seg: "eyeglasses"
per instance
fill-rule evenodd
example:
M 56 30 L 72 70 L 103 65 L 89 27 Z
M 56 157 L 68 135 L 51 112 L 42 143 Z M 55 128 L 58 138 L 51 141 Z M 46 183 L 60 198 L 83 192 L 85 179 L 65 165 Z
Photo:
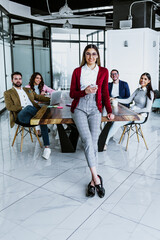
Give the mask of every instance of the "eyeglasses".
M 95 57 L 97 56 L 97 53 L 96 52 L 92 53 L 86 52 L 85 54 L 87 55 L 85 56 L 92 57 L 90 56 Z
M 111 76 L 118 75 L 118 73 L 112 73 Z

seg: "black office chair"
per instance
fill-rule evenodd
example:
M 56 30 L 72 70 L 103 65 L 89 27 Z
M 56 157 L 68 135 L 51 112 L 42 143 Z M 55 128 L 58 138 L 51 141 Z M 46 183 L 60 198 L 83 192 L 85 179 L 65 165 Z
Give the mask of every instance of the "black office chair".
M 123 132 L 119 141 L 119 145 L 121 142 L 123 137 L 127 132 L 128 134 L 127 143 L 126 145 L 126 150 L 125 148 L 126 152 L 128 148 L 129 138 L 132 137 L 136 132 L 138 143 L 139 141 L 139 136 L 141 136 L 142 137 L 144 142 L 147 149 L 148 151 L 148 147 L 143 134 L 141 126 L 142 124 L 146 123 L 146 122 L 148 119 L 149 113 L 147 113 L 147 115 L 144 120 L 143 122 L 139 123 L 135 123 L 134 121 L 128 124 L 124 125 L 124 127 Z M 131 131 L 133 131 L 132 135 L 131 136 Z
M 18 134 L 21 134 L 21 141 L 20 152 L 22 152 L 23 141 L 24 137 L 29 133 L 31 138 L 32 143 L 33 141 L 33 139 L 32 134 L 36 136 L 41 148 L 42 148 L 42 145 L 38 136 L 37 132 L 35 128 L 38 125 L 23 124 L 18 121 L 18 118 L 15 122 L 17 125 L 17 127 L 14 137 L 12 144 L 12 148 L 14 145 L 14 143 Z M 25 135 L 24 134 L 25 131 Z

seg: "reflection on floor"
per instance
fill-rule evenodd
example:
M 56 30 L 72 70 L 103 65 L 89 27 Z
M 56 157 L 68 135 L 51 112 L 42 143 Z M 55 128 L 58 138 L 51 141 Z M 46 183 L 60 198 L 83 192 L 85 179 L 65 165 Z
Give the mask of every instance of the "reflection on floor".
M 103 176 L 106 193 L 105 197 L 101 199 L 96 195 L 94 198 L 90 199 L 85 196 L 85 189 L 90 180 L 90 176 L 80 142 L 76 153 L 61 154 L 58 141 L 51 130 L 50 136 L 52 152 L 50 160 L 45 161 L 41 156 L 41 150 L 38 143 L 34 137 L 34 144 L 30 141 L 29 136 L 24 139 L 24 144 L 22 153 L 20 153 L 20 138 L 17 139 L 14 147 L 12 149 L 11 144 L 15 129 L 10 129 L 9 122 L 8 113 L 4 112 L 0 117 L 0 239 L 7 240 L 86 240 L 105 240 L 151 240 L 160 239 L 160 128 L 160 115 L 156 113 L 152 113 L 146 125 L 143 125 L 143 131 L 149 147 L 148 152 L 143 142 L 137 143 L 136 136 L 130 139 L 128 151 L 125 151 L 126 139 L 121 145 L 117 144 L 121 131 L 121 129 L 116 135 L 114 139 L 110 141 L 107 151 L 99 153 L 99 174 Z
M 0 102 L 0 113 L 5 107 L 5 103 L 4 102 Z

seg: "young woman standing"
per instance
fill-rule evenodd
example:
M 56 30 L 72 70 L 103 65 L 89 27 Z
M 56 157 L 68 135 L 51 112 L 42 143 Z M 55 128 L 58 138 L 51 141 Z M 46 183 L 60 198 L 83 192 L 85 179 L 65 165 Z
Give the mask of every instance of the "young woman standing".
M 85 154 L 91 173 L 92 178 L 90 183 L 88 185 L 87 192 L 87 196 L 92 197 L 95 195 L 95 189 L 97 192 L 99 197 L 103 198 L 105 194 L 105 190 L 103 186 L 103 181 L 101 176 L 97 174 L 98 156 L 98 148 L 97 144 L 100 130 L 102 107 L 105 106 L 107 113 L 107 119 L 113 119 L 114 117 L 111 107 L 110 102 L 108 88 L 108 70 L 105 68 L 100 66 L 100 57 L 98 49 L 95 45 L 92 44 L 85 47 L 83 54 L 82 61 L 80 67 L 76 68 L 73 73 L 72 78 L 70 90 L 70 97 L 73 98 L 71 109 L 73 119 L 76 125 L 80 135 L 84 149 Z

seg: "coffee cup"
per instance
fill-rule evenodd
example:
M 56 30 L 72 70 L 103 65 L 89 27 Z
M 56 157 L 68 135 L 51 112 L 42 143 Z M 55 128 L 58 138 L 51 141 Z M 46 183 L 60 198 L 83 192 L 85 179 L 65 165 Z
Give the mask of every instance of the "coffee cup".
M 117 107 L 118 106 L 118 102 L 117 99 L 112 99 L 111 103 L 113 107 Z

